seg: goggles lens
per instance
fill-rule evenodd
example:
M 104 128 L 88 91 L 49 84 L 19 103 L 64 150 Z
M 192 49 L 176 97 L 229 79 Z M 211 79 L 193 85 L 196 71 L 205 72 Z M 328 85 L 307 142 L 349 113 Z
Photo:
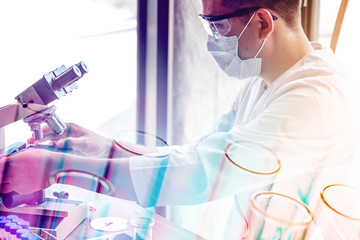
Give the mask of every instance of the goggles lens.
M 213 21 L 209 21 L 201 16 L 199 16 L 200 19 L 204 27 L 204 28 L 208 34 L 214 36 L 212 37 L 218 38 L 221 36 L 225 36 L 230 30 L 230 25 L 228 19 L 225 19 Z

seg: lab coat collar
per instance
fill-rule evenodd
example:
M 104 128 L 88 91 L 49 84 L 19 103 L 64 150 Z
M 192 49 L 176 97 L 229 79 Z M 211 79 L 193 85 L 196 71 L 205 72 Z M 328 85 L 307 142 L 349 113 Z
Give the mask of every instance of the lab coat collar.
M 306 70 L 313 69 L 317 68 L 316 64 L 323 62 L 321 61 L 314 61 L 317 57 L 318 59 L 326 57 L 328 61 L 335 62 L 335 57 L 332 51 L 329 47 L 325 47 L 321 44 L 317 42 L 310 42 L 313 50 L 306 55 L 300 60 L 287 70 L 284 72 L 268 86 L 267 91 L 271 89 L 277 89 L 281 87 L 285 82 L 289 82 L 297 79 L 306 78 L 310 73 Z M 321 69 L 324 71 L 324 68 Z

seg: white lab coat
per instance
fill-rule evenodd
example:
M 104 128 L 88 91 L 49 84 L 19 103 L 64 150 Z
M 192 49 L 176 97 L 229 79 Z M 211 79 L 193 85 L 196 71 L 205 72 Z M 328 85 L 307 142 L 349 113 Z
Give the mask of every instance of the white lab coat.
M 355 84 L 345 74 L 329 48 L 323 49 L 319 44 L 313 43 L 314 50 L 281 75 L 266 89 L 264 81 L 260 78 L 248 79 L 245 85 L 238 94 L 232 108 L 219 119 L 209 133 L 194 144 L 182 146 L 172 146 L 169 158 L 137 157 L 130 160 L 130 171 L 134 187 L 140 204 L 175 205 L 196 204 L 235 195 L 256 188 L 321 169 L 325 167 L 339 167 L 351 162 L 354 158 L 358 130 L 357 126 L 356 99 L 354 92 Z M 275 158 L 268 161 L 279 159 L 282 167 L 275 177 L 263 178 L 248 174 L 224 158 L 224 148 L 231 142 L 238 142 L 237 160 L 240 165 L 248 161 L 256 161 L 260 158 Z

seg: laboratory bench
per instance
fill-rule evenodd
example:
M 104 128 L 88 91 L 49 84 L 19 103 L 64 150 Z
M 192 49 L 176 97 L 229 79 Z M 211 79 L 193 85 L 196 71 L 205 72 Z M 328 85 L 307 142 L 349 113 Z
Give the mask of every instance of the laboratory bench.
M 35 223 L 30 223 L 30 229 L 44 239 L 64 239 L 68 240 L 91 239 L 97 239 L 120 240 L 131 239 L 133 229 L 129 223 L 131 219 L 142 217 L 147 217 L 153 219 L 154 223 L 152 227 L 152 240 L 198 240 L 205 239 L 179 226 L 165 218 L 155 213 L 153 208 L 143 208 L 134 202 L 121 199 L 91 191 L 71 185 L 63 184 L 54 184 L 45 190 L 46 202 L 37 207 L 24 205 L 8 210 L 2 205 L 0 211 L 2 215 L 13 214 L 18 214 L 19 216 L 31 221 L 31 216 L 42 216 L 34 219 L 43 221 L 48 225 L 40 226 Z M 59 198 L 58 193 L 66 193 L 66 198 Z M 97 223 L 97 228 L 102 230 L 94 230 L 94 224 Z

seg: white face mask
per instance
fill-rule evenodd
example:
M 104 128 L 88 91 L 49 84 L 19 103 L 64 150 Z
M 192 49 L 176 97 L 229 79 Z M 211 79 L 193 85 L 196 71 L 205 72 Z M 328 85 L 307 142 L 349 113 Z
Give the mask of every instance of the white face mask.
M 261 71 L 261 58 L 256 58 L 262 49 L 266 41 L 266 38 L 262 45 L 257 53 L 254 58 L 244 60 L 239 57 L 238 52 L 238 41 L 255 15 L 254 13 L 240 34 L 239 37 L 233 36 L 228 37 L 222 36 L 216 39 L 212 36 L 208 35 L 207 46 L 208 50 L 214 58 L 220 67 L 228 76 L 233 77 L 240 79 L 243 79 L 251 77 L 259 76 Z

